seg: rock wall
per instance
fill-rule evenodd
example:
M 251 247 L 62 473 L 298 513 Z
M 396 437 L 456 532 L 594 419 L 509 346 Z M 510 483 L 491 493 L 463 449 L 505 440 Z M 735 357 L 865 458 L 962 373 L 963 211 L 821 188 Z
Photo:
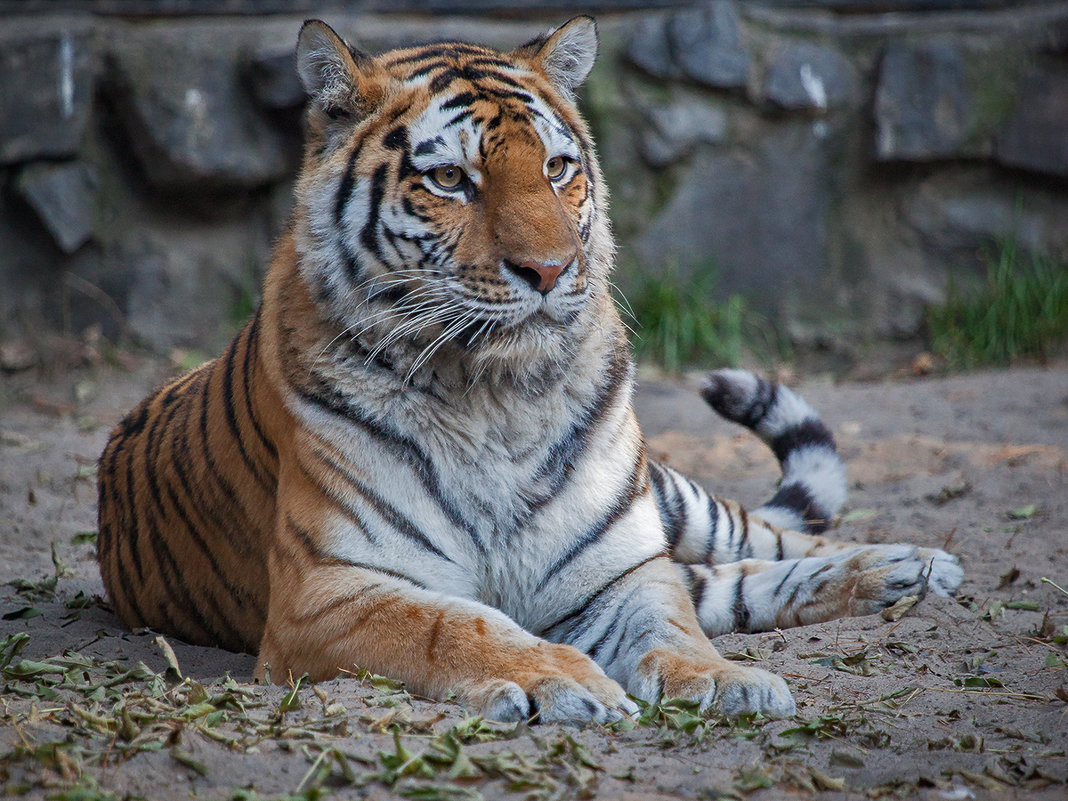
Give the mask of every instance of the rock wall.
M 828 346 L 847 356 L 865 341 L 920 337 L 924 306 L 941 298 L 949 274 L 965 280 L 981 273 L 980 251 L 995 237 L 1015 236 L 1023 247 L 1068 260 L 1068 3 L 897 2 L 904 12 L 883 13 L 891 2 L 673 3 L 607 2 L 599 21 L 603 52 L 581 100 L 597 135 L 610 186 L 620 250 L 619 284 L 634 293 L 648 276 L 700 277 L 713 294 L 743 293 L 797 343 Z M 46 14 L 49 4 L 29 2 L 0 19 L 0 343 L 58 331 L 79 335 L 88 328 L 164 350 L 177 346 L 215 350 L 253 305 L 272 242 L 287 222 L 292 178 L 300 157 L 300 94 L 291 52 L 303 14 L 211 14 L 200 4 L 164 3 L 166 15 L 129 16 L 153 4 L 114 1 L 88 11 Z M 336 8 L 323 14 L 339 31 L 372 52 L 419 40 L 463 38 L 509 48 L 567 16 L 520 2 L 521 18 L 458 15 L 366 14 Z M 217 5 L 230 13 L 256 6 L 249 2 Z M 965 5 L 971 9 L 910 11 Z M 472 5 L 500 10 L 503 2 Z

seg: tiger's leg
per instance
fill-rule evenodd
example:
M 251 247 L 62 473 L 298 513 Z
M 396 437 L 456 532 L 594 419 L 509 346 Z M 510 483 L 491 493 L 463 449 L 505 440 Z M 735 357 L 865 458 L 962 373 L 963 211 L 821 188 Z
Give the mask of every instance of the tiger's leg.
M 781 529 L 747 513 L 743 507 L 732 501 L 714 499 L 690 480 L 668 467 L 651 462 L 649 471 L 660 494 L 662 520 L 666 517 L 669 546 L 672 558 L 683 564 L 720 566 L 746 559 L 777 561 L 840 555 L 853 552 L 862 547 L 869 550 L 894 549 L 900 546 L 868 545 L 838 541 L 822 536 Z M 916 554 L 927 565 L 929 588 L 938 595 L 952 596 L 964 577 L 958 558 L 940 549 L 916 548 Z M 668 515 L 663 514 L 665 508 L 671 510 Z
M 546 642 L 526 632 L 500 611 L 479 603 L 433 592 L 400 575 L 347 563 L 317 552 L 311 534 L 290 526 L 291 530 L 270 558 L 271 600 L 257 665 L 257 679 L 269 674 L 276 683 L 306 673 L 314 681 L 330 679 L 357 666 L 403 680 L 413 691 L 440 698 L 453 693 L 486 717 L 502 721 L 518 721 L 536 716 L 545 721 L 579 720 L 606 723 L 637 710 L 621 688 L 589 658 L 571 646 Z
M 669 698 L 685 698 L 696 702 L 703 708 L 716 704 L 727 715 L 759 712 L 772 717 L 787 717 L 795 712 L 795 704 L 783 679 L 759 668 L 735 663 L 721 657 L 700 628 L 686 585 L 675 564 L 664 554 L 636 564 L 589 595 L 570 612 L 543 632 L 547 639 L 569 643 L 588 654 L 633 695 L 650 703 Z
M 687 580 L 702 629 L 710 637 L 731 632 L 759 632 L 875 613 L 910 595 L 922 597 L 928 589 L 928 562 L 916 547 L 905 545 L 856 547 L 830 556 L 797 558 L 778 561 L 748 559 L 721 565 L 677 565 Z

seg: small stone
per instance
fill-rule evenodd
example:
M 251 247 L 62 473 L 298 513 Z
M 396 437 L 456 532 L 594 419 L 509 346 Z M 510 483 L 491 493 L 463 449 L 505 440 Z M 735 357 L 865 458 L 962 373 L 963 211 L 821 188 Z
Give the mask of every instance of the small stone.
M 273 50 L 261 52 L 251 59 L 247 66 L 247 77 L 253 94 L 263 106 L 270 109 L 281 110 L 297 108 L 303 105 L 306 95 L 298 77 L 295 53 L 291 47 L 281 52 Z
M 28 369 L 36 365 L 39 359 L 37 351 L 26 341 L 17 340 L 9 342 L 0 343 L 0 370 L 7 372 L 16 372 Z
M 830 108 L 848 104 L 856 98 L 858 91 L 858 79 L 856 71 L 848 59 L 838 51 L 806 42 L 788 43 L 776 51 L 768 68 L 763 87 L 763 94 L 766 100 L 778 107 L 790 110 L 808 110 L 822 112 Z
M 92 237 L 92 207 L 97 186 L 95 175 L 90 168 L 79 161 L 59 164 L 38 163 L 27 166 L 20 172 L 16 184 L 21 195 L 34 210 L 61 250 L 69 254 L 77 250 Z
M 727 116 L 721 109 L 710 106 L 695 99 L 652 109 L 649 113 L 650 127 L 644 131 L 641 142 L 642 156 L 651 167 L 663 167 L 675 162 L 689 154 L 698 143 L 721 143 L 727 136 Z
M 667 29 L 669 43 L 674 62 L 686 77 L 708 86 L 723 89 L 746 89 L 753 60 L 740 38 L 740 19 L 736 3 L 726 0 L 716 0 L 710 4 L 677 12 L 670 18 Z
M 996 160 L 1005 165 L 1039 173 L 1068 178 L 1068 69 L 1059 68 L 1035 69 L 1023 82 L 1014 110 L 997 135 L 995 149 Z
M 71 157 L 78 151 L 89 114 L 93 79 L 90 35 L 86 29 L 71 22 L 69 27 L 59 30 L 39 32 L 39 25 L 27 26 L 16 23 L 5 29 L 0 41 L 0 164 L 11 164 L 46 157 Z

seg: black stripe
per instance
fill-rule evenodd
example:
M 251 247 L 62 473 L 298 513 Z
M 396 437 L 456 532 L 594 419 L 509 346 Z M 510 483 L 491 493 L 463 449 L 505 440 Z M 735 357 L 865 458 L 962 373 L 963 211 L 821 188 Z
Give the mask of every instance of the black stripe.
M 225 356 L 225 367 L 223 374 L 222 400 L 226 420 L 243 462 L 257 483 L 269 494 L 273 493 L 274 489 L 272 480 L 262 475 L 246 449 L 243 436 L 238 423 L 234 406 L 233 385 L 236 352 L 238 340 L 234 340 L 228 347 Z
M 259 328 L 262 306 L 257 308 L 248 328 L 244 358 L 242 380 L 247 418 L 251 421 L 255 433 L 261 445 L 268 453 L 273 465 L 277 467 L 278 457 L 277 448 L 267 437 L 253 409 L 251 400 L 250 381 L 251 369 L 254 358 L 258 364 L 259 344 Z M 274 473 L 274 469 L 268 469 L 268 473 Z
M 737 559 L 748 558 L 752 556 L 753 552 L 749 539 L 750 535 L 748 514 L 744 507 L 739 507 L 739 515 L 741 528 L 742 530 L 736 550 Z
M 836 448 L 833 436 L 826 426 L 820 421 L 815 419 L 807 419 L 799 423 L 790 426 L 773 438 L 769 444 L 781 464 L 791 453 L 801 448 L 815 446 L 822 446 L 833 452 Z
M 315 544 L 309 532 L 298 525 L 287 514 L 286 521 L 286 528 L 300 541 L 302 545 L 316 561 L 322 564 L 329 564 L 357 568 L 384 574 L 410 583 L 422 589 L 426 589 L 426 585 L 400 572 L 387 568 L 344 558 L 320 550 Z
M 827 529 L 830 523 L 829 514 L 816 503 L 806 488 L 800 483 L 781 484 L 773 497 L 763 506 L 782 508 L 794 513 L 802 519 L 804 530 L 809 533 L 818 533 Z
M 439 107 L 440 110 L 451 110 L 467 106 L 476 101 L 479 97 L 475 93 L 468 91 L 457 94 L 449 100 L 443 103 Z
M 659 552 L 631 566 L 604 584 L 573 609 L 553 623 L 541 629 L 541 633 L 546 636 L 555 629 L 570 623 L 566 638 L 554 638 L 556 642 L 566 640 L 574 630 L 579 620 L 587 614 L 591 608 L 608 590 L 631 574 L 647 564 L 657 559 L 668 558 L 667 552 Z
M 579 456 L 586 451 L 589 439 L 595 429 L 615 403 L 624 387 L 631 365 L 626 345 L 617 341 L 602 372 L 603 381 L 592 400 L 575 417 L 575 421 L 567 432 L 550 447 L 544 461 L 536 472 L 534 479 L 537 483 L 549 477 L 549 488 L 544 496 L 532 505 L 535 510 L 550 500 L 565 483 L 580 460 Z
M 224 519 L 219 512 L 219 506 L 227 502 L 225 497 L 220 498 L 216 492 L 212 492 L 213 498 L 205 502 L 194 502 L 204 496 L 207 487 L 200 482 L 193 483 L 186 466 L 192 462 L 188 440 L 188 432 L 192 418 L 192 401 L 187 401 L 183 406 L 183 416 L 179 432 L 171 440 L 171 463 L 186 498 L 193 501 L 190 505 L 202 521 L 215 532 L 222 534 L 230 545 L 234 545 L 231 532 L 235 530 L 234 511 L 244 523 L 244 517 L 239 510 L 234 510 Z M 253 555 L 248 547 L 242 548 L 235 547 L 235 551 L 246 557 Z
M 669 552 L 674 552 L 676 546 L 681 538 L 684 528 L 678 502 L 677 487 L 672 488 L 675 494 L 669 498 L 667 483 L 669 476 L 661 465 L 650 460 L 649 467 L 649 475 L 658 509 L 661 522 L 667 538 Z
M 233 487 L 219 469 L 212 452 L 208 426 L 208 420 L 211 382 L 218 364 L 218 360 L 213 360 L 206 368 L 203 374 L 203 384 L 201 388 L 201 411 L 199 417 L 199 432 L 201 439 L 201 456 L 209 474 L 231 508 L 244 513 L 244 508 L 240 503 Z
M 749 610 L 744 601 L 744 582 L 747 574 L 740 570 L 734 589 L 734 597 L 732 605 L 732 611 L 734 619 L 734 630 L 740 632 L 749 632 L 751 615 Z
M 355 424 L 383 446 L 394 456 L 410 467 L 432 499 L 437 503 L 451 523 L 470 537 L 478 550 L 484 554 L 488 551 L 477 531 L 456 506 L 454 502 L 445 495 L 435 466 L 414 440 L 394 430 L 386 424 L 376 420 L 348 401 L 336 390 L 321 382 L 314 391 L 304 387 L 293 386 L 301 398 L 345 419 Z
M 639 453 L 623 489 L 617 496 L 615 501 L 596 523 L 591 526 L 587 531 L 575 540 L 573 545 L 547 570 L 535 588 L 535 592 L 539 592 L 578 556 L 588 548 L 599 542 L 612 526 L 633 507 L 634 502 L 648 485 L 646 478 L 647 472 L 644 468 L 645 461 Z
M 374 510 L 382 519 L 399 533 L 415 542 L 426 550 L 447 561 L 452 561 L 407 517 L 341 465 L 316 448 L 314 452 L 319 460 L 330 469 L 343 477 L 349 484 Z M 322 492 L 331 497 L 352 518 L 356 520 L 370 540 L 371 535 L 356 511 L 351 509 L 344 501 L 332 493 L 313 477 L 306 473 L 307 478 Z
M 695 575 L 695 581 L 691 588 L 691 597 L 695 611 L 699 609 L 702 600 L 707 587 L 707 579 L 703 576 L 699 575 Z
M 435 152 L 440 145 L 444 145 L 444 140 L 442 136 L 438 135 L 431 139 L 423 141 L 416 145 L 413 151 L 413 155 L 417 157 L 422 155 L 426 155 Z
M 128 542 L 133 559 L 133 564 L 139 587 L 144 585 L 144 570 L 141 540 L 139 506 L 136 502 L 136 496 L 133 467 L 133 453 L 127 455 L 126 464 L 126 507 L 129 511 L 132 523 L 131 532 L 132 536 Z
M 362 138 L 353 149 L 347 162 L 346 168 L 335 199 L 334 213 L 335 227 L 339 234 L 338 243 L 344 259 L 347 273 L 349 277 L 353 282 L 357 281 L 360 270 L 356 257 L 351 248 L 345 235 L 348 230 L 344 219 L 346 208 L 354 191 L 356 164 L 362 149 L 363 143 Z
M 169 608 L 183 613 L 183 618 L 199 631 L 200 637 L 195 630 L 192 637 L 188 636 L 189 629 L 185 627 L 182 637 L 201 644 L 216 644 L 221 637 L 216 630 L 208 625 L 203 612 L 190 592 L 187 583 L 182 579 L 183 573 L 151 514 L 145 514 L 150 536 L 149 541 L 156 562 L 158 575 L 166 590 L 166 603 Z
M 714 545 L 718 531 L 720 505 L 713 497 L 708 496 L 707 504 L 709 519 L 709 527 L 708 538 L 705 550 L 704 562 L 708 562 L 714 550 Z
M 372 253 L 381 261 L 381 255 L 377 240 L 377 228 L 380 216 L 380 208 L 385 192 L 385 186 L 388 169 L 387 164 L 380 164 L 375 170 L 372 177 L 368 211 L 365 223 L 360 232 L 360 240 L 363 247 Z
M 623 645 L 627 640 L 628 629 L 636 614 L 646 610 L 641 604 L 629 604 L 636 591 L 626 597 L 619 605 L 619 609 L 630 609 L 625 619 L 617 614 L 596 643 L 586 649 L 586 653 L 593 658 L 600 664 L 610 664 L 614 663 Z M 622 621 L 622 626 L 611 653 L 603 662 L 597 656 L 609 638 L 619 626 Z M 635 638 L 632 644 L 640 643 L 643 636 L 649 632 L 645 632 L 640 636 Z
M 398 125 L 388 132 L 383 139 L 383 145 L 390 150 L 404 150 L 408 148 L 409 140 L 407 130 L 404 125 Z
M 794 564 L 790 568 L 784 577 L 776 587 L 773 593 L 774 598 L 778 596 L 793 574 L 800 564 L 800 560 L 795 560 Z

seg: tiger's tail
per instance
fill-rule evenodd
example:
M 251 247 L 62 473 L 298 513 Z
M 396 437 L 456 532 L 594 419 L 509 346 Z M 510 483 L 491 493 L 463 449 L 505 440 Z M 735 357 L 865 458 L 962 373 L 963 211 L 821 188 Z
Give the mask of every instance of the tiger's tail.
M 751 430 L 773 450 L 780 464 L 782 477 L 775 495 L 752 513 L 774 526 L 814 534 L 825 531 L 843 506 L 847 496 L 846 474 L 832 434 L 812 407 L 799 395 L 783 385 L 774 383 L 745 370 L 723 369 L 710 373 L 702 384 L 701 395 L 719 415 Z

